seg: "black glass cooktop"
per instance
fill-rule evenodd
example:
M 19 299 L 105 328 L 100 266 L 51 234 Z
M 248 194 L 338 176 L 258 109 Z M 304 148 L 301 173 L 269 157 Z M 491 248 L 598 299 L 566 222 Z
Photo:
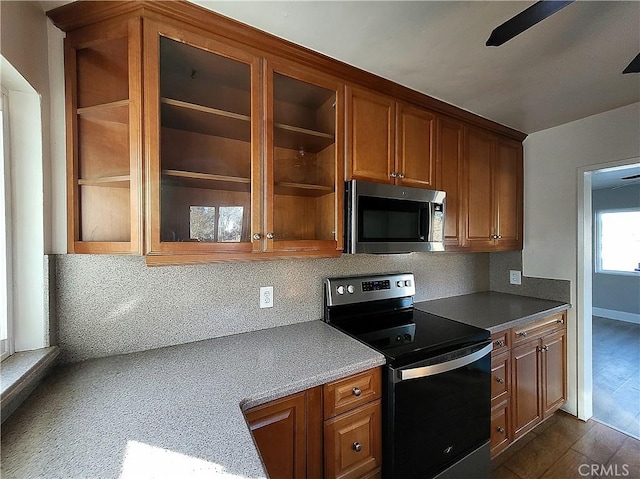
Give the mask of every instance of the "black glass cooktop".
M 489 331 L 428 313 L 416 310 L 411 307 L 402 310 L 376 313 L 351 318 L 347 317 L 336 321 L 331 321 L 333 325 L 350 335 L 384 354 L 390 364 L 403 363 L 427 359 L 475 344 L 490 340 L 490 335 Z

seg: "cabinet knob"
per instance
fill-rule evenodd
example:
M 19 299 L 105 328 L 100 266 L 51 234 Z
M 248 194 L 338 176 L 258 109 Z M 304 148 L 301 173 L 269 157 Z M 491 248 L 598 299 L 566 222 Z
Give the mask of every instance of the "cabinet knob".
M 501 239 L 502 237 L 502 236 L 498 234 L 496 237 L 496 239 Z
M 489 237 L 492 239 L 498 239 L 498 235 L 494 234 L 493 234 Z
M 270 232 L 271 233 L 267 233 L 266 236 L 267 239 L 274 239 L 275 236 L 274 233 Z
M 361 452 L 362 448 L 362 445 L 358 442 L 354 442 L 352 446 L 353 450 L 358 453 Z
M 397 176 L 396 172 L 391 172 L 390 175 L 391 178 L 396 178 Z
M 522 337 L 526 337 L 527 336 L 527 332 L 525 331 L 521 331 L 523 332 L 519 332 L 518 335 Z
M 255 240 L 260 240 L 262 237 L 262 235 L 258 233 L 254 233 L 256 234 L 253 234 L 252 238 Z
M 405 177 L 406 176 L 402 173 L 398 173 L 397 176 L 397 177 L 401 179 Z
M 548 345 L 544 345 L 542 349 L 543 352 L 547 352 L 549 350 L 549 346 Z
M 354 396 L 358 397 L 360 396 L 362 392 L 360 388 L 356 387 L 355 386 L 352 390 L 353 395 L 356 395 Z
M 505 430 L 504 428 L 499 426 L 499 427 L 496 428 L 497 432 L 502 433 L 500 434 L 504 434 Z
M 504 382 L 505 382 L 503 378 L 497 377 L 496 376 L 496 381 L 500 384 L 504 384 Z
M 564 324 L 564 319 L 558 319 L 557 318 L 556 323 L 560 324 Z
M 497 340 L 495 343 L 497 347 L 503 347 L 505 344 L 504 340 Z

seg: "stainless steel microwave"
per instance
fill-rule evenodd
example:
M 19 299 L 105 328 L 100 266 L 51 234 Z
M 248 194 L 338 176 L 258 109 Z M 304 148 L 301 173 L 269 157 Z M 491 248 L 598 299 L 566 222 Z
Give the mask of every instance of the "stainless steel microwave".
M 346 183 L 345 188 L 346 197 L 345 202 L 346 211 L 345 218 L 345 253 L 400 253 L 434 251 L 444 251 L 445 192 L 352 180 Z

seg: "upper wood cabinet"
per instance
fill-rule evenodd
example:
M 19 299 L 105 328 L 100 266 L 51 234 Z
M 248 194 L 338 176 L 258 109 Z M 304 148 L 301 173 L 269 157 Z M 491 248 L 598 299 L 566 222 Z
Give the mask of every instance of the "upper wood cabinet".
M 343 168 L 338 168 L 338 155 L 343 154 L 340 139 L 343 86 L 336 80 L 280 62 L 264 61 L 247 52 L 173 26 L 147 21 L 145 25 L 146 128 L 149 188 L 148 203 L 149 225 L 148 262 L 181 262 L 190 260 L 179 255 L 207 254 L 209 259 L 247 258 L 258 253 L 288 253 L 338 255 L 342 247 Z
M 350 86 L 347 89 L 347 179 L 357 179 L 383 183 L 403 185 L 412 187 L 435 188 L 435 139 L 436 115 L 424 109 L 416 107 L 370 91 Z
M 393 173 L 395 166 L 395 102 L 392 98 L 366 90 L 347 85 L 346 93 L 347 99 L 347 160 L 347 180 L 356 179 L 387 183 L 394 183 Z
M 522 249 L 522 198 L 523 194 L 522 159 L 522 143 L 502 138 L 487 131 L 465 126 L 464 163 L 463 217 L 466 219 L 463 246 L 472 250 L 494 251 L 501 250 Z
M 440 116 L 437 121 L 437 144 L 436 167 L 436 189 L 446 191 L 445 228 L 445 249 L 454 249 L 462 245 L 463 237 L 464 219 L 462 207 L 463 203 L 464 180 L 463 169 L 463 154 L 464 126 L 462 122 L 449 118 Z
M 67 35 L 65 42 L 67 138 L 68 252 L 146 254 L 148 264 L 173 264 L 238 259 L 303 256 L 339 257 L 343 248 L 343 200 L 345 178 L 447 191 L 446 241 L 447 249 L 481 251 L 522 248 L 522 134 L 365 72 L 291 44 L 187 2 L 121 1 L 105 2 L 74 2 L 46 13 Z
M 147 195 L 147 211 L 149 228 L 147 250 L 149 254 L 228 253 L 249 253 L 260 248 L 260 242 L 252 240 L 252 232 L 260 229 L 260 203 L 252 199 L 252 188 L 260 188 L 261 171 L 260 158 L 260 67 L 259 58 L 215 41 L 170 26 L 145 21 L 145 128 L 148 190 Z
M 141 40 L 142 30 L 140 18 L 132 18 L 125 22 L 109 23 L 99 28 L 91 27 L 75 30 L 68 35 L 65 42 L 67 154 L 68 251 L 78 253 L 142 253 L 142 149 Z
M 342 228 L 343 222 L 344 155 L 343 136 L 344 86 L 335 79 L 302 69 L 284 61 L 266 61 L 265 73 L 266 109 L 265 134 L 265 186 L 264 221 L 260 233 L 265 235 L 266 251 L 324 251 L 337 254 L 342 250 L 343 238 Z

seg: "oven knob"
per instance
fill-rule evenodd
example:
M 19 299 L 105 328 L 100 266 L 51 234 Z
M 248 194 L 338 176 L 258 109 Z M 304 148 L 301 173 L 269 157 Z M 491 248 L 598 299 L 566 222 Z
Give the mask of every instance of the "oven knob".
M 404 285 L 408 287 L 411 285 L 411 281 L 409 280 L 405 280 Z
M 399 280 L 396 283 L 397 287 L 403 287 L 403 281 Z
M 405 333 L 404 336 L 404 340 L 408 342 L 411 342 L 412 338 L 412 337 L 409 333 Z
M 336 290 L 339 295 L 343 295 L 345 291 L 345 289 L 343 285 L 339 285 Z
M 349 294 L 353 294 L 355 291 L 355 289 L 353 285 L 348 285 L 347 288 L 347 290 Z
M 401 342 L 403 338 L 401 335 L 397 335 L 396 340 L 397 342 Z

